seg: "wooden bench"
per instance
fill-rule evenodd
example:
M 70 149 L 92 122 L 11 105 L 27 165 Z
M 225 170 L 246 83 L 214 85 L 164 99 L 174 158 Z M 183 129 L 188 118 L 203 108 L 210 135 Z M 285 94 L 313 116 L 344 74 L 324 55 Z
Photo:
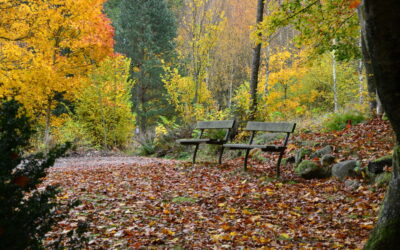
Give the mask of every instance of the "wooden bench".
M 224 148 L 222 145 L 228 141 L 231 132 L 235 124 L 235 120 L 224 120 L 222 121 L 201 121 L 197 122 L 195 129 L 199 129 L 200 133 L 199 138 L 187 139 L 180 139 L 176 141 L 183 145 L 195 145 L 195 148 L 193 156 L 193 163 L 195 163 L 197 152 L 201 143 L 210 144 L 221 145 L 219 158 L 219 162 L 221 165 Z M 204 132 L 205 130 L 209 130 L 212 129 L 226 129 L 225 135 L 223 139 L 211 138 L 203 138 Z
M 297 123 L 282 123 L 260 122 L 255 122 L 251 121 L 247 123 L 245 130 L 247 131 L 251 131 L 251 135 L 248 144 L 223 144 L 223 147 L 233 150 L 246 150 L 245 158 L 244 163 L 244 170 L 247 170 L 247 162 L 250 150 L 253 149 L 260 149 L 265 152 L 280 152 L 279 157 L 276 168 L 278 178 L 280 174 L 280 164 L 286 148 L 290 134 L 293 133 Z M 256 133 L 261 131 L 263 132 L 282 133 L 286 133 L 286 137 L 283 141 L 282 145 L 262 145 L 252 144 Z

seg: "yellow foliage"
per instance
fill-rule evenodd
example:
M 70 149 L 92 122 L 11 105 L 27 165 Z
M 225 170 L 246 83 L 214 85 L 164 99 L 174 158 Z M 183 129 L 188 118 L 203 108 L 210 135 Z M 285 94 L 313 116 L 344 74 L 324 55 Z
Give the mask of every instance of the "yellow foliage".
M 57 104 L 54 95 L 62 93 L 64 99 L 74 100 L 76 95 L 80 90 L 83 81 L 86 77 L 92 66 L 113 53 L 113 44 L 112 40 L 113 32 L 110 22 L 102 13 L 102 5 L 105 0 L 65 0 L 31 1 L 3 0 L 1 4 L 0 13 L 0 96 L 8 95 L 12 92 L 18 92 L 17 99 L 22 102 L 27 110 L 32 116 L 37 117 L 50 114 L 49 110 L 53 110 Z
M 211 93 L 206 86 L 205 82 L 200 82 L 198 98 L 197 103 L 194 103 L 195 92 L 195 88 L 196 82 L 189 76 L 181 76 L 177 69 L 172 69 L 168 67 L 164 67 L 165 72 L 166 72 L 162 79 L 167 90 L 168 95 L 167 97 L 169 102 L 173 105 L 175 109 L 181 116 L 183 120 L 187 123 L 194 122 L 192 121 L 206 119 L 208 115 L 215 106 L 215 103 L 212 97 Z

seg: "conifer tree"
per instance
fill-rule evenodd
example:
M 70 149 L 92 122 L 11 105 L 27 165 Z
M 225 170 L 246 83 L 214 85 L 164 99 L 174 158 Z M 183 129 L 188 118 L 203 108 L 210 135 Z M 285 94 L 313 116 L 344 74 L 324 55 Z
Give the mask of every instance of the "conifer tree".
M 137 124 L 141 132 L 145 132 L 150 127 L 155 124 L 155 119 L 160 114 L 164 114 L 169 108 L 163 93 L 165 93 L 165 89 L 159 75 L 163 74 L 162 61 L 166 62 L 171 58 L 175 46 L 173 40 L 176 35 L 176 26 L 173 14 L 164 0 L 122 0 L 119 7 L 120 15 L 118 20 L 112 20 L 116 30 L 116 51 L 124 54 L 131 58 L 131 79 L 136 82 L 133 91 L 134 108 L 136 113 Z
M 56 222 L 63 218 L 63 213 L 56 213 L 59 207 L 55 197 L 59 190 L 54 186 L 50 186 L 40 189 L 37 187 L 42 183 L 48 168 L 54 164 L 55 159 L 64 153 L 68 147 L 68 145 L 51 150 L 48 154 L 39 153 L 28 157 L 24 156 L 24 152 L 28 147 L 30 138 L 34 131 L 31 126 L 29 120 L 22 109 L 22 105 L 14 100 L 6 100 L 4 97 L 0 102 L 0 218 L 0 249 L 35 249 L 42 248 L 42 241 L 47 233 Z

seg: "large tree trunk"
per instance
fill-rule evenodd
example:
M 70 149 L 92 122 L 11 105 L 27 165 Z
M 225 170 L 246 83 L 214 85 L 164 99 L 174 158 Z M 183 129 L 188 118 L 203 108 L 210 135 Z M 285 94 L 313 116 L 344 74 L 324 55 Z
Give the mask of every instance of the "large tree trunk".
M 257 44 L 253 50 L 252 72 L 251 77 L 250 89 L 251 99 L 250 116 L 250 120 L 254 120 L 256 114 L 257 108 L 257 91 L 258 79 L 260 63 L 261 47 L 261 43 L 257 42 Z M 257 24 L 261 23 L 263 20 L 264 0 L 258 0 L 257 13 L 257 18 L 256 20 Z M 258 34 L 259 36 L 262 34 Z
M 364 249 L 397 249 L 400 245 L 400 143 L 400 24 L 400 1 L 396 0 L 377 1 L 375 0 L 364 0 L 362 6 L 364 10 L 363 17 L 365 21 L 363 28 L 366 40 L 366 51 L 370 57 L 377 90 L 378 94 L 381 98 L 382 104 L 396 135 L 397 145 L 394 150 L 393 173 L 393 177 L 389 185 L 382 209 L 381 209 L 378 221 Z

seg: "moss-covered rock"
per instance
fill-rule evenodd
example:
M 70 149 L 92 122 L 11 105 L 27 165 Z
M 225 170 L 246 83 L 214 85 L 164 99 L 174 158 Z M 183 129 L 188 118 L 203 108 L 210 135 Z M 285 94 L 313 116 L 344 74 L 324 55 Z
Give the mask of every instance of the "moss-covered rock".
M 327 146 L 325 146 L 325 147 L 318 150 L 311 154 L 310 157 L 312 159 L 316 158 L 320 158 L 325 155 L 333 153 L 333 147 L 329 145 Z
M 319 179 L 328 177 L 328 175 L 326 169 L 319 167 L 315 162 L 307 160 L 303 160 L 295 169 L 295 173 L 301 177 L 307 179 Z
M 359 166 L 359 162 L 358 164 L 357 161 L 353 160 L 347 160 L 349 161 L 345 161 L 337 163 L 332 167 L 332 175 L 340 179 L 340 180 L 344 180 L 347 176 L 352 177 L 357 176 L 357 172 L 355 170 L 356 167 Z
M 300 164 L 304 158 L 312 153 L 311 149 L 303 148 L 301 148 L 297 150 L 295 157 L 295 164 L 296 166 Z
M 387 186 L 389 183 L 392 177 L 392 173 L 390 172 L 385 172 L 378 174 L 375 179 L 375 184 L 379 187 Z
M 369 162 L 368 165 L 368 170 L 370 173 L 377 174 L 381 173 L 384 171 L 384 167 L 387 166 L 392 166 L 392 155 L 388 155 Z

